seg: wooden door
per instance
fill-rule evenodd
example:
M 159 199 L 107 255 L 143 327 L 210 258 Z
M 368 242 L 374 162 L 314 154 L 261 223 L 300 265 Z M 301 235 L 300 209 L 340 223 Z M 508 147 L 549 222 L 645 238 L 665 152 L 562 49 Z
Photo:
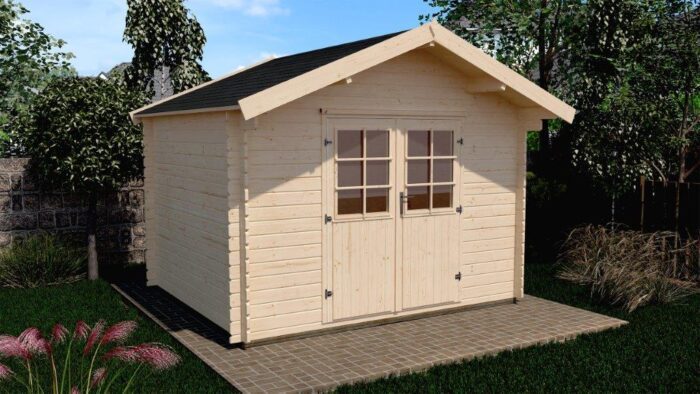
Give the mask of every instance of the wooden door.
M 460 260 L 460 167 L 459 163 L 461 130 L 460 122 L 447 120 L 405 120 L 398 121 L 397 160 L 398 188 L 400 204 L 400 219 L 397 224 L 400 246 L 397 255 L 401 272 L 399 276 L 401 296 L 400 305 L 403 310 L 459 302 Z
M 331 288 L 325 290 L 324 321 L 337 321 L 394 312 L 395 305 L 395 252 L 396 242 L 395 225 L 397 205 L 395 182 L 395 119 L 329 119 L 325 143 L 326 173 L 330 175 L 326 187 L 326 206 L 333 208 L 332 217 L 326 217 L 327 225 L 331 226 L 329 237 L 331 267 L 326 266 L 326 285 Z

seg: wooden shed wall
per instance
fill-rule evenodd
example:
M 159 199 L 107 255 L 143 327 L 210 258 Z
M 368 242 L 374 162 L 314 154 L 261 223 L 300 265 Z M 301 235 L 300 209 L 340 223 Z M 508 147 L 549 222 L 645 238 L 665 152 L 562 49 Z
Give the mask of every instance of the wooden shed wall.
M 240 185 L 240 155 L 236 152 L 241 146 L 236 139 L 241 135 L 233 128 L 226 112 L 160 117 L 145 121 L 145 172 L 148 252 L 147 263 L 149 284 L 159 286 L 231 333 L 233 342 L 240 340 L 238 215 L 239 186 L 229 188 L 229 184 Z
M 523 234 L 524 200 L 524 135 L 521 131 L 515 107 L 496 95 L 471 95 L 466 93 L 466 77 L 426 51 L 417 50 L 354 76 L 351 84 L 338 83 L 257 118 L 255 128 L 247 132 L 248 166 L 248 196 L 246 228 L 248 266 L 245 273 L 248 321 L 246 328 L 248 341 L 314 330 L 322 328 L 322 246 L 323 212 L 321 192 L 322 122 L 321 108 L 382 111 L 463 111 L 466 117 L 462 163 L 462 213 L 461 304 L 466 305 L 511 298 L 519 295 L 522 284 L 520 273 Z

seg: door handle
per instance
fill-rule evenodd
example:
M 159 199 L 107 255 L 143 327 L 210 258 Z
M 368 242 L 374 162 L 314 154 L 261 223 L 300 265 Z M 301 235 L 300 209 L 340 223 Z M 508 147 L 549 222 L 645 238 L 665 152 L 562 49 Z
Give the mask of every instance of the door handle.
M 399 200 L 400 210 L 400 214 L 403 215 L 405 210 L 405 202 L 406 204 L 408 200 L 408 196 L 406 196 L 404 192 L 400 192 Z

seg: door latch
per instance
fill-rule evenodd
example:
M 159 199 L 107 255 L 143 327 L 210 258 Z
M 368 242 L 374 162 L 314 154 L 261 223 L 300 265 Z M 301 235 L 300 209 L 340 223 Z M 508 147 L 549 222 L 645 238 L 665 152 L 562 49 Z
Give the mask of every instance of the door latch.
M 400 214 L 402 215 L 404 214 L 405 206 L 408 200 L 408 198 L 404 192 L 400 192 L 399 197 Z
M 326 289 L 324 293 L 324 298 L 327 299 L 331 297 L 332 297 L 333 293 L 331 290 Z
M 461 281 L 462 277 L 462 273 L 460 272 L 458 272 L 455 276 L 455 280 L 460 281 Z
M 331 223 L 333 219 L 332 218 L 331 216 L 327 215 L 325 215 L 324 218 L 324 223 L 326 224 Z
M 329 139 L 324 139 L 324 146 L 327 146 L 333 143 L 333 141 Z
M 461 214 L 463 213 L 463 209 L 462 205 L 458 205 L 460 206 L 457 206 L 456 211 L 457 213 Z

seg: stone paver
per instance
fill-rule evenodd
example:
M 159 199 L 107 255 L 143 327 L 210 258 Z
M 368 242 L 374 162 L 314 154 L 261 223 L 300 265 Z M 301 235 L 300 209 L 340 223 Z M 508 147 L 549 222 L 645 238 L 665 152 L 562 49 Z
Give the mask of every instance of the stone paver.
M 569 340 L 578 335 L 620 327 L 628 322 L 528 295 L 517 304 L 503 304 L 414 320 L 258 346 L 244 350 L 228 345 L 228 334 L 162 290 L 129 283 L 114 285 L 119 292 L 238 389 L 246 393 L 273 392 L 324 391 L 341 385 L 420 371 L 434 366 L 549 342 Z

